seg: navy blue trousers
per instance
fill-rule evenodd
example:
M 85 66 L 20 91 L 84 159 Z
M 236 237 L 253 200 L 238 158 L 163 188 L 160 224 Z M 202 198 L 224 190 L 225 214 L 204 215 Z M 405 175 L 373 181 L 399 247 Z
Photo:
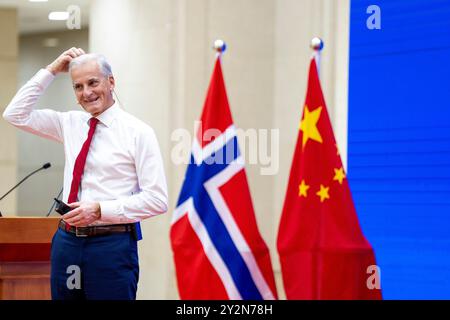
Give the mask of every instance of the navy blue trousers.
M 135 300 L 139 274 L 137 242 L 130 233 L 119 233 L 110 235 L 89 237 L 77 237 L 73 234 L 58 229 L 52 240 L 51 259 L 51 291 L 53 300 Z

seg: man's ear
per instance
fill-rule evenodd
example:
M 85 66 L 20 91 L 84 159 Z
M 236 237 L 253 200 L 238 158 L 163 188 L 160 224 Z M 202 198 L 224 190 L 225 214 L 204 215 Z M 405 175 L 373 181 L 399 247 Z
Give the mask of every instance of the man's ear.
M 113 76 L 111 74 L 108 79 L 109 83 L 110 83 L 111 89 L 114 89 L 115 84 L 115 80 Z

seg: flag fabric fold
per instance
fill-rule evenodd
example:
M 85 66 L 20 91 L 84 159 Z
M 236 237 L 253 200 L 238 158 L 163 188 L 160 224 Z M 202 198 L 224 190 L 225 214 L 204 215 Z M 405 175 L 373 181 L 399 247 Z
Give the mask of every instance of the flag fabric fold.
M 197 132 L 193 143 L 191 157 L 172 220 L 170 234 L 171 243 L 175 264 L 179 295 L 181 299 L 229 299 L 233 300 L 244 299 L 248 300 L 277 299 L 275 283 L 268 249 L 258 230 L 243 161 L 238 146 L 236 132 L 229 107 L 219 56 L 216 62 Z
M 277 247 L 279 255 L 284 286 L 287 299 L 381 299 L 381 290 L 376 283 L 380 274 L 373 274 L 376 264 L 373 249 L 364 236 L 360 227 L 346 176 L 335 140 L 319 80 L 315 59 L 311 59 L 307 93 L 290 173 L 288 185 L 277 237 Z

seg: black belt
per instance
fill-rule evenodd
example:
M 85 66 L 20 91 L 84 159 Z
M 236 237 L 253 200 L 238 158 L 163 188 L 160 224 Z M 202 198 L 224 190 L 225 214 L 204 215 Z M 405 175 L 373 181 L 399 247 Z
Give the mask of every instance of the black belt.
M 135 228 L 134 224 L 125 224 L 107 225 L 103 225 L 83 227 L 79 227 L 71 226 L 67 228 L 66 226 L 67 224 L 62 220 L 60 220 L 59 225 L 59 229 L 63 230 L 70 233 L 74 234 L 78 237 L 89 237 L 94 236 L 107 235 L 117 233 L 121 233 L 134 232 Z

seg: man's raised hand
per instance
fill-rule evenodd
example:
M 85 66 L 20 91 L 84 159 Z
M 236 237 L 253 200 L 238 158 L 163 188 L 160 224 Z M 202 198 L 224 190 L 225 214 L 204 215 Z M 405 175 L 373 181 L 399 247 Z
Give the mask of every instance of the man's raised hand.
M 71 61 L 73 59 L 84 54 L 85 54 L 84 50 L 80 48 L 77 48 L 73 47 L 65 51 L 54 61 L 45 68 L 53 74 L 53 75 L 57 75 L 59 73 L 64 72 L 68 72 L 69 64 Z

